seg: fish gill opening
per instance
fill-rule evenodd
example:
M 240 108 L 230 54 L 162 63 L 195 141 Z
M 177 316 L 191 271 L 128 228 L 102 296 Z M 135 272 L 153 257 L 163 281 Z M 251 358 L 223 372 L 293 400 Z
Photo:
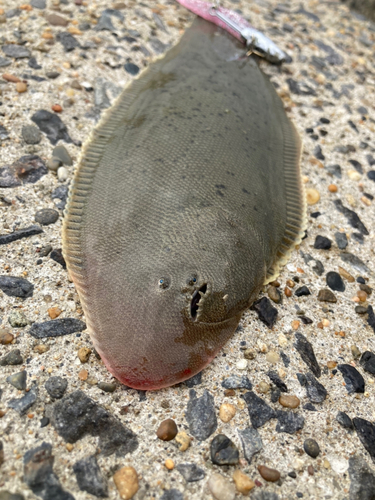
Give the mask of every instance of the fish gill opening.
M 196 320 L 199 307 L 199 303 L 202 296 L 206 293 L 207 289 L 207 284 L 203 284 L 199 289 L 194 292 L 192 298 L 191 302 L 190 309 L 191 316 L 193 320 Z

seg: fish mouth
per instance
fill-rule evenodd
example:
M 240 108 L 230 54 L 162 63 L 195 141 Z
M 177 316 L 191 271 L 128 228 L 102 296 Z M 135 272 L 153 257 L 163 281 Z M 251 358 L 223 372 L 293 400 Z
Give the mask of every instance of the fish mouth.
M 204 283 L 199 289 L 195 290 L 192 296 L 190 304 L 190 315 L 193 321 L 197 321 L 199 319 L 200 313 L 200 309 L 202 308 L 207 290 L 207 283 Z

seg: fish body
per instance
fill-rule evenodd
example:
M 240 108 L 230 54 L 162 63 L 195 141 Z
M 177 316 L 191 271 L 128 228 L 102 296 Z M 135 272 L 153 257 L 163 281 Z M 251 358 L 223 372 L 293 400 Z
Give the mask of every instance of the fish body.
M 273 278 L 303 234 L 304 204 L 299 171 L 300 141 L 273 87 L 252 58 L 243 58 L 243 46 L 219 27 L 197 18 L 177 45 L 147 69 L 126 88 L 92 133 L 84 148 L 71 191 L 63 229 L 63 250 L 69 271 L 79 293 L 93 343 L 110 372 L 124 384 L 139 389 L 156 389 L 180 382 L 194 375 L 210 362 L 235 331 L 242 314 L 254 300 L 265 282 Z

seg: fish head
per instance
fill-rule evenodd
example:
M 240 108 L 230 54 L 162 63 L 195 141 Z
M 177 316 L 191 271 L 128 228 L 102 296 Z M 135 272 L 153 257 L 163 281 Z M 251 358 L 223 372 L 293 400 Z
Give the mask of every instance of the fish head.
M 102 295 L 97 313 L 98 323 L 89 325 L 95 346 L 110 372 L 124 384 L 137 389 L 151 390 L 172 385 L 189 378 L 204 368 L 233 334 L 244 311 L 256 297 L 264 281 L 265 270 L 260 243 L 254 234 L 222 210 L 210 209 L 185 216 L 169 228 L 167 237 L 151 232 L 128 234 L 124 252 L 116 258 L 110 259 L 117 275 L 107 272 L 101 279 Z M 98 282 L 92 289 L 98 290 Z

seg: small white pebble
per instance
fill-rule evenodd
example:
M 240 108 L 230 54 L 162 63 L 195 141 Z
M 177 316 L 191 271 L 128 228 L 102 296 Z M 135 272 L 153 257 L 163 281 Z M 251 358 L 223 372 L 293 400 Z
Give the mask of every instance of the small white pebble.
M 266 354 L 266 359 L 269 363 L 276 364 L 280 359 L 280 358 L 278 353 L 274 351 L 271 351 Z
M 215 473 L 210 476 L 208 483 L 208 487 L 210 491 L 216 500 L 234 500 L 236 492 L 235 486 L 229 482 L 229 480 L 220 474 Z
M 59 181 L 64 182 L 68 177 L 68 170 L 64 167 L 62 166 L 58 168 L 57 172 L 57 176 L 59 180 Z
M 278 336 L 278 342 L 281 347 L 286 347 L 288 342 L 288 340 L 286 336 L 282 333 Z
M 349 170 L 348 172 L 348 176 L 351 180 L 355 181 L 359 181 L 361 178 L 361 174 L 355 170 Z
M 248 363 L 246 359 L 242 358 L 244 359 L 239 360 L 236 364 L 236 368 L 240 370 L 244 370 L 248 367 Z

